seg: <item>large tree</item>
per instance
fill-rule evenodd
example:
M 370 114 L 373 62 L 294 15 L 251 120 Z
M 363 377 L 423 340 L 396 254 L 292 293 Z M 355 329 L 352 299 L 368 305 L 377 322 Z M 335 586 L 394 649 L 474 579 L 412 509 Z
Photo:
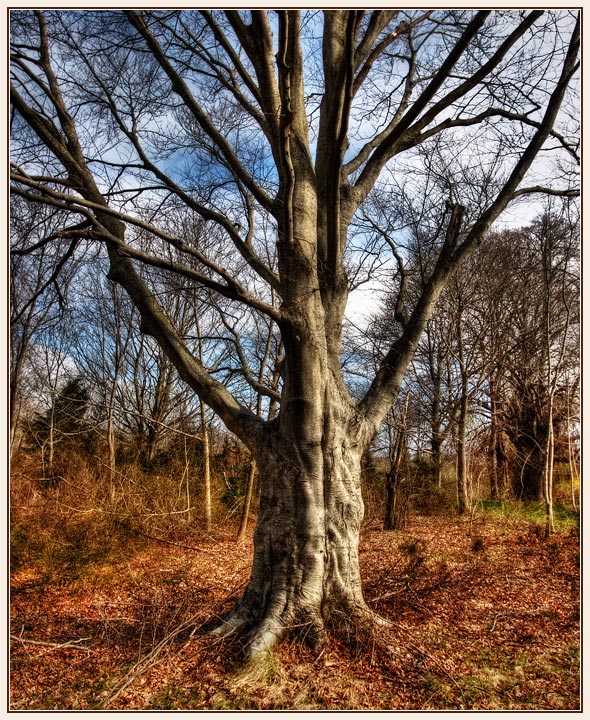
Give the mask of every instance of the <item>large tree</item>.
M 531 192 L 573 193 L 566 161 L 578 159 L 571 135 L 568 89 L 578 70 L 579 18 L 571 11 L 212 11 L 18 11 L 11 13 L 12 45 L 13 193 L 71 212 L 73 222 L 57 234 L 78 244 L 95 243 L 109 256 L 109 277 L 124 288 L 141 315 L 141 330 L 156 339 L 182 378 L 250 449 L 260 471 L 260 502 L 250 583 L 219 631 L 248 631 L 250 655 L 266 650 L 295 625 L 314 643 L 324 639 L 325 622 L 336 608 L 360 620 L 374 617 L 363 600 L 357 548 L 363 509 L 360 482 L 360 460 L 394 400 L 423 329 L 450 274 L 476 247 L 509 203 Z M 352 399 L 341 370 L 342 327 L 354 262 L 372 259 L 351 243 L 352 223 L 376 186 L 415 182 L 429 153 L 415 152 L 429 145 L 448 162 L 447 183 L 429 196 L 424 228 L 427 272 L 416 299 L 404 295 L 403 246 L 390 237 L 391 269 L 402 278 L 396 312 L 400 329 L 363 397 Z M 269 422 L 254 414 L 205 369 L 151 289 L 146 265 L 183 278 L 277 323 L 283 350 L 279 414 Z M 562 171 L 545 183 L 552 154 Z

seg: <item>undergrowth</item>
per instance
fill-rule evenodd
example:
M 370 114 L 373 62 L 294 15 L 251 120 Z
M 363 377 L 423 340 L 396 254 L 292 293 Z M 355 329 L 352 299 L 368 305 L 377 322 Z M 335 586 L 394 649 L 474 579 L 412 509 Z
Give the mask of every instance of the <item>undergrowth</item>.
M 391 622 L 388 628 L 365 627 L 344 614 L 332 613 L 327 644 L 314 651 L 292 637 L 255 664 L 243 664 L 241 638 L 211 639 L 206 630 L 239 599 L 247 583 L 252 555 L 252 536 L 239 546 L 235 542 L 235 524 L 218 515 L 212 534 L 203 533 L 196 515 L 191 519 L 160 491 L 145 505 L 142 492 L 154 489 L 155 478 L 142 484 L 137 470 L 129 468 L 113 479 L 90 467 L 65 468 L 61 481 L 46 487 L 25 463 L 16 467 L 11 487 L 11 709 L 16 710 L 464 710 L 573 710 L 579 707 L 579 551 L 578 516 L 564 503 L 556 504 L 556 535 L 543 539 L 543 506 L 512 502 L 480 504 L 473 514 L 461 518 L 451 512 L 411 516 L 406 530 L 382 532 L 378 520 L 364 527 L 359 548 L 364 595 L 371 609 Z

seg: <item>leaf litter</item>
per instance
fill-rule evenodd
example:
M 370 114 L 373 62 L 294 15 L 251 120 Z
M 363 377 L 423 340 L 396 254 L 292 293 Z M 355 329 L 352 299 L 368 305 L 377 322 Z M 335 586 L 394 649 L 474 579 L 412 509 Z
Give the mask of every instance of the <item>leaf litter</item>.
M 295 638 L 285 640 L 259 668 L 243 666 L 239 638 L 214 638 L 205 631 L 230 608 L 246 586 L 252 553 L 252 541 L 236 545 L 222 530 L 200 541 L 196 530 L 187 547 L 156 542 L 130 547 L 119 561 L 90 567 L 81 576 L 63 577 L 24 567 L 11 577 L 11 709 L 208 710 L 451 710 L 577 710 L 580 705 L 579 663 L 580 603 L 579 543 L 578 533 L 560 533 L 545 541 L 525 522 L 483 518 L 474 522 L 419 516 L 406 531 L 383 532 L 376 526 L 365 528 L 361 537 L 360 554 L 365 596 L 370 607 L 391 622 L 390 628 L 359 637 L 344 623 L 334 623 L 328 644 L 315 653 Z

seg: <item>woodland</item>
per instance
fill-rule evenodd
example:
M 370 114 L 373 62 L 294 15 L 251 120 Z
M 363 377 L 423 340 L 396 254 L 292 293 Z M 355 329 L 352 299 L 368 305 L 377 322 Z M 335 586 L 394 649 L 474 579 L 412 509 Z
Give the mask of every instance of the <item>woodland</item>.
M 580 112 L 579 13 L 572 10 L 11 10 L 10 315 L 10 710 L 580 710 Z

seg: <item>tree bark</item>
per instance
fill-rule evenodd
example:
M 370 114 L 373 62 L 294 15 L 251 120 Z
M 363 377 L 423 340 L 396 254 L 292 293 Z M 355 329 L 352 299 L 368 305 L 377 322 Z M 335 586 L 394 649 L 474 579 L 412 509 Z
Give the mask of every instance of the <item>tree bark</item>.
M 337 610 L 344 611 L 350 618 L 371 614 L 363 598 L 359 568 L 358 539 L 364 511 L 360 480 L 362 451 L 366 443 L 361 442 L 336 393 L 332 393 L 322 421 L 327 431 L 319 443 L 299 443 L 278 427 L 270 431 L 267 443 L 256 451 L 256 461 L 259 467 L 260 508 L 254 540 L 254 559 L 249 583 L 243 597 L 216 632 L 221 634 L 238 629 L 249 634 L 248 655 L 268 650 L 286 634 L 295 631 L 316 647 L 324 640 L 326 623 Z
M 26 346 L 26 342 L 24 338 L 20 342 L 14 364 L 10 371 L 9 392 L 9 409 L 10 457 L 12 458 L 19 422 L 21 407 L 20 396 L 19 398 L 21 376 L 25 358 Z
M 500 469 L 498 460 L 499 450 L 499 438 L 497 408 L 498 403 L 496 393 L 496 381 L 492 378 L 489 384 L 490 408 L 490 431 L 489 454 L 490 499 L 494 501 L 499 500 L 501 495 L 500 490 L 499 473 Z
M 468 377 L 464 355 L 462 328 L 462 309 L 459 309 L 457 326 L 458 357 L 461 374 L 459 409 L 457 428 L 457 498 L 459 514 L 464 514 L 470 509 L 471 497 L 469 482 L 466 433 L 469 405 L 469 394 Z
M 554 449 L 553 409 L 553 398 L 550 394 L 549 403 L 549 412 L 547 436 L 545 448 L 545 458 L 543 478 L 543 494 L 545 505 L 545 535 L 548 537 L 555 532 L 553 500 Z
M 245 497 L 240 520 L 240 524 L 237 536 L 237 542 L 242 542 L 245 537 L 248 525 L 248 521 L 249 517 L 254 485 L 257 470 L 256 461 L 251 459 L 250 463 Z
M 566 378 L 566 426 L 568 450 L 568 462 L 570 474 L 570 480 L 571 500 L 574 511 L 578 511 L 578 506 L 576 498 L 576 491 L 575 484 L 579 477 L 579 474 L 576 466 L 572 444 L 571 428 L 570 405 L 570 397 L 569 374 Z
M 246 535 L 254 486 L 257 473 L 257 468 L 255 459 L 251 457 L 245 496 L 240 520 L 240 524 L 236 540 L 238 542 L 242 542 Z M 264 381 L 264 374 L 271 355 L 272 337 L 273 326 L 271 322 L 267 336 L 264 354 L 261 362 L 257 380 L 261 386 Z M 257 395 L 256 408 L 256 415 L 261 417 L 263 396 L 259 390 Z M 273 381 L 271 385 L 274 390 L 277 390 L 280 376 L 276 368 L 273 373 Z M 273 419 L 275 414 L 275 401 L 271 399 L 268 415 L 269 420 Z
M 462 397 L 460 405 L 458 426 L 457 429 L 457 494 L 458 510 L 459 514 L 464 514 L 469 510 L 470 502 L 468 467 L 466 444 L 466 434 L 467 404 L 466 399 Z
M 51 479 L 54 473 L 54 460 L 55 438 L 55 414 L 54 410 L 55 406 L 55 399 L 52 399 L 52 406 L 50 411 L 49 424 L 49 434 L 46 442 L 47 446 L 47 465 L 44 471 L 47 477 Z

